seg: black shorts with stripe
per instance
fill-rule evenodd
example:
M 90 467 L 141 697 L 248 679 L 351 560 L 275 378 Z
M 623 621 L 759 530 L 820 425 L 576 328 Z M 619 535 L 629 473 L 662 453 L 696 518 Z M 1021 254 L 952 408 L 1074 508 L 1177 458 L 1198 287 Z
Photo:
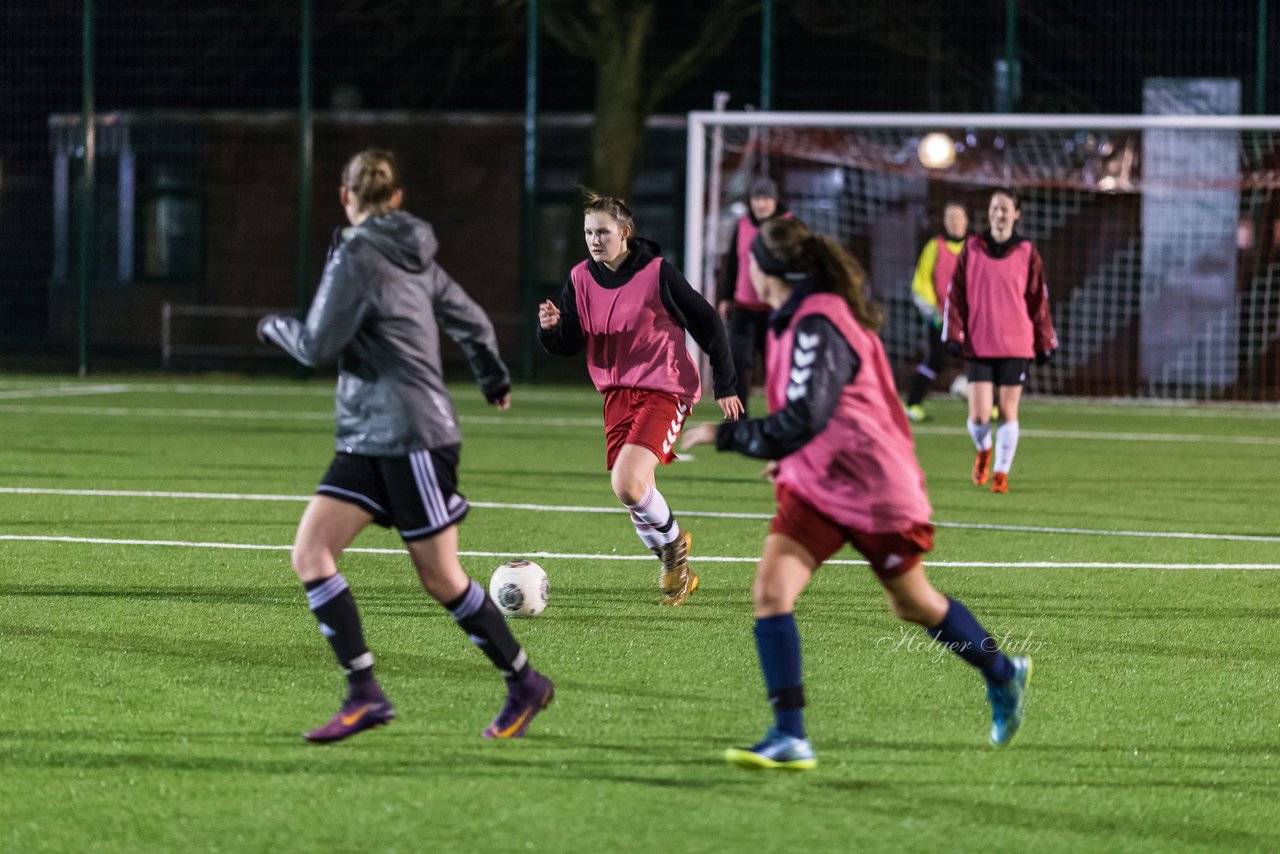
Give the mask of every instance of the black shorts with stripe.
M 971 382 L 992 382 L 996 385 L 1010 387 L 1024 385 L 1029 360 L 1020 358 L 973 358 L 968 360 L 966 368 L 967 379 Z
M 460 456 L 460 445 L 417 451 L 401 457 L 377 457 L 338 452 L 315 491 L 319 494 L 354 504 L 370 513 L 377 524 L 396 528 L 405 542 L 426 539 L 461 521 L 470 509 L 466 498 L 457 491 L 457 468 Z

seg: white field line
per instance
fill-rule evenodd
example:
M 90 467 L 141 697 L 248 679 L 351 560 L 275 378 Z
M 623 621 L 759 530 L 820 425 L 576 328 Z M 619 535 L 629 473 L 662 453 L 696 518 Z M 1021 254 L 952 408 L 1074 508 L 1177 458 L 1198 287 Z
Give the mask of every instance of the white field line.
M 34 387 L 0 390 L 0 400 L 25 399 L 104 395 L 125 393 L 130 390 L 128 384 L 100 384 L 98 385 L 62 385 L 43 387 Z
M 1268 436 L 1220 436 L 1201 434 L 1146 433 L 1111 431 L 1070 431 L 1032 428 L 1019 431 L 1021 436 L 1070 440 L 1080 440 L 1136 442 L 1199 443 L 1280 446 L 1280 437 Z M 912 428 L 915 435 L 958 435 L 967 431 L 957 428 L 935 427 Z
M 1028 526 L 938 521 L 933 522 L 939 528 L 986 530 L 1017 533 L 1038 533 L 1218 541 L 1280 543 L 1280 536 L 1157 531 L 1091 529 L 1044 526 Z M 0 487 L 0 494 L 27 495 L 52 495 L 78 497 L 100 497 L 283 502 L 301 503 L 309 501 L 314 496 L 298 495 L 132 490 L 108 490 L 24 487 Z M 566 513 L 620 514 L 627 512 L 621 507 L 581 505 L 551 505 L 471 501 L 471 506 L 486 509 Z M 773 518 L 771 513 L 682 510 L 680 516 L 723 519 L 766 520 Z
M 1217 420 L 1228 418 L 1280 419 L 1280 404 L 1242 401 L 1178 401 L 1141 398 L 1045 396 L 1036 395 L 1024 398 L 1030 405 L 1054 408 L 1070 408 L 1071 412 L 1130 417 L 1211 418 Z M 335 383 L 315 380 L 308 384 L 254 384 L 250 385 L 153 382 L 127 382 L 109 383 L 120 392 L 223 396 L 332 397 Z M 548 388 L 517 386 L 513 392 L 517 400 L 557 402 L 599 402 L 599 394 L 592 388 Z M 0 390 L 58 389 L 58 395 L 93 394 L 94 385 L 75 380 L 55 381 L 32 379 L 0 379 Z M 459 393 L 470 387 L 461 382 L 455 386 Z
M 0 404 L 0 413 L 58 415 L 100 417 L 188 418 L 217 420 L 332 421 L 332 412 L 260 410 L 256 409 L 211 409 Z M 1235 445 L 1280 446 L 1280 437 L 1264 436 L 1224 436 L 1200 434 L 1136 433 L 1113 431 L 1070 431 L 1039 429 L 1022 430 L 1024 436 L 1072 440 L 1225 444 Z M 463 424 L 600 428 L 601 420 L 595 417 L 529 417 L 496 414 L 492 415 L 461 415 L 460 420 Z M 917 427 L 913 431 L 919 435 L 966 435 L 964 429 L 947 427 Z M 15 393 L 23 397 L 65 395 L 85 392 L 48 389 L 45 394 L 23 392 Z M 104 387 L 96 394 L 121 393 L 122 387 Z
M 332 412 L 286 411 L 244 409 L 210 409 L 66 406 L 0 404 L 0 413 L 84 416 L 93 417 L 125 417 L 289 421 L 332 421 Z M 1223 444 L 1232 445 L 1280 446 L 1280 437 L 1266 436 L 1224 436 L 1200 434 L 1136 433 L 1112 431 L 1071 431 L 1027 429 L 1022 431 L 1023 436 L 1070 440 Z M 600 428 L 601 420 L 595 417 L 528 417 L 495 414 L 491 415 L 461 415 L 462 424 Z M 913 431 L 920 435 L 967 435 L 962 428 L 922 427 Z
M 256 410 L 248 409 L 200 409 L 70 406 L 16 405 L 0 404 L 0 413 L 103 417 L 136 417 L 149 418 L 315 422 L 333 422 L 333 412 Z M 600 418 L 526 417 L 499 415 L 459 416 L 463 424 L 562 427 L 587 427 L 602 430 Z
M 77 382 L 62 382 L 51 385 L 46 382 L 12 380 L 0 382 L 0 399 L 51 396 L 69 396 L 111 393 L 162 394 L 218 396 L 324 398 L 333 399 L 335 383 L 304 385 L 246 385 L 175 383 L 142 383 L 130 382 L 106 384 L 92 384 Z M 541 389 L 534 387 L 517 387 L 513 394 L 518 401 L 561 402 L 601 402 L 600 395 L 593 389 Z M 465 393 L 462 386 L 456 390 Z M 101 391 L 110 387 L 110 392 Z
M 128 391 L 150 394 L 216 395 L 235 396 L 313 397 L 332 398 L 334 394 L 334 383 L 323 386 L 251 386 L 186 384 L 162 385 L 130 384 Z M 515 387 L 512 398 L 517 401 L 562 402 L 601 402 L 600 396 L 594 389 L 572 390 L 546 390 L 527 387 Z M 460 387 L 456 391 L 466 393 Z
M 1280 570 L 1280 564 L 1091 562 L 1056 562 L 928 561 L 930 567 L 970 568 L 1129 569 L 1222 570 Z M 229 550 L 288 552 L 292 545 L 246 544 L 166 540 L 123 539 L 48 535 L 0 535 L 0 541 L 45 542 L 76 544 L 132 546 L 158 546 Z M 520 553 L 489 551 L 459 551 L 462 557 L 507 558 L 515 557 L 574 560 L 651 562 L 654 558 L 648 554 L 631 554 L 627 555 L 533 551 Z M 698 563 L 755 564 L 759 558 L 755 556 L 730 557 L 724 556 L 698 556 Z M 406 555 L 405 549 L 352 547 L 345 550 L 352 553 L 387 555 Z M 866 566 L 866 561 L 840 559 L 826 561 L 832 565 Z

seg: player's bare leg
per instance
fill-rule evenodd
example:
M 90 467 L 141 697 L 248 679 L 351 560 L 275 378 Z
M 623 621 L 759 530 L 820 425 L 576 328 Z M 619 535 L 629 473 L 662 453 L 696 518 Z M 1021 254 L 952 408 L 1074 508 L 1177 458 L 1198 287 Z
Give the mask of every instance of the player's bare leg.
M 1000 650 L 998 644 L 963 603 L 939 593 L 927 579 L 923 565 L 918 563 L 908 571 L 895 577 L 881 580 L 891 609 L 900 618 L 921 625 L 931 637 L 981 672 L 987 683 L 987 695 L 992 708 L 992 722 L 988 740 L 994 746 L 1003 746 L 1011 742 L 1021 728 L 1032 667 L 1029 657 L 1010 658 Z
M 430 537 L 406 543 L 423 588 L 446 608 L 469 638 L 484 654 L 505 679 L 507 694 L 499 713 L 481 734 L 486 738 L 508 739 L 523 737 L 534 717 L 552 701 L 555 692 L 552 682 L 529 665 L 527 654 L 515 638 L 505 620 L 482 586 L 467 575 L 460 562 L 458 554 L 458 527 L 452 525 Z
M 969 407 L 967 426 L 976 448 L 976 455 L 971 474 L 971 480 L 975 485 L 984 486 L 989 481 L 992 459 L 991 414 L 994 391 L 993 383 L 984 381 L 972 381 L 968 383 Z
M 336 715 L 325 724 L 303 734 L 311 743 L 327 743 L 340 741 L 365 730 L 389 723 L 396 714 L 373 675 L 373 656 L 365 644 L 359 614 L 345 578 L 338 572 L 337 561 L 342 552 L 373 519 L 362 507 L 322 495 L 312 498 L 299 524 L 291 557 L 294 569 L 307 592 L 308 602 L 348 679 L 348 693 Z
M 804 702 L 799 635 L 793 613 L 795 601 L 807 585 L 816 567 L 816 561 L 804 546 L 788 536 L 774 533 L 767 536 L 753 586 L 756 621 L 754 630 L 761 667 L 775 720 L 761 741 L 751 747 L 727 749 L 724 755 L 726 761 L 747 769 L 808 770 L 817 765 L 813 749 L 805 736 L 803 712 Z
M 621 502 L 630 510 L 638 535 L 660 560 L 662 565 L 659 581 L 663 605 L 680 606 L 698 586 L 698 577 L 690 569 L 687 561 L 692 538 L 690 533 L 679 526 L 665 499 L 656 487 L 655 474 L 658 458 L 652 451 L 639 445 L 625 444 L 619 452 L 611 472 L 611 486 Z
M 1000 386 L 999 391 L 1000 424 L 995 437 L 994 469 L 991 488 L 993 493 L 1008 493 L 1008 477 L 1017 448 L 1020 431 L 1018 417 L 1022 386 L 1014 386 Z

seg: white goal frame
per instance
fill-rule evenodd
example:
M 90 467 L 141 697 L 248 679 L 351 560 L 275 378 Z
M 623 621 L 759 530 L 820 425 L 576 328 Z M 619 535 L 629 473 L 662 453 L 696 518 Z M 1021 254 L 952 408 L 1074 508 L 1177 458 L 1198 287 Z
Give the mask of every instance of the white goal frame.
M 688 113 L 687 126 L 684 272 L 688 281 L 714 305 L 716 256 L 725 248 L 714 244 L 721 238 L 720 170 L 712 168 L 712 161 L 721 162 L 723 130 L 753 128 L 763 137 L 774 129 L 820 128 L 825 129 L 907 130 L 922 137 L 930 132 L 1067 131 L 1097 132 L 1165 130 L 1198 132 L 1213 131 L 1280 133 L 1280 116 L 1123 114 L 1117 115 L 1083 114 L 921 113 L 863 113 L 701 110 Z M 1147 390 L 1139 394 L 1159 398 L 1187 396 L 1177 379 L 1145 379 Z M 965 176 L 962 172 L 951 179 L 969 187 L 1019 184 L 1018 175 L 1002 180 L 989 174 Z M 1280 193 L 1280 168 L 1250 173 L 1262 177 L 1259 185 Z M 1270 307 L 1280 295 L 1280 277 L 1266 296 Z M 1212 399 L 1212 391 L 1192 391 L 1190 395 Z M 763 158 L 770 157 L 767 140 L 758 153 Z M 1059 365 L 1052 369 L 1061 377 L 1069 368 Z M 1108 192 L 1109 188 L 1099 187 L 1098 192 Z
M 707 131 L 712 128 L 761 126 L 766 127 L 879 128 L 919 127 L 922 131 L 968 128 L 983 130 L 1070 130 L 1079 129 L 1114 130 L 1182 129 L 1191 130 L 1257 130 L 1280 131 L 1280 116 L 1206 115 L 1199 116 L 1047 114 L 949 113 L 845 113 L 761 111 L 692 111 L 688 114 L 685 255 L 685 277 L 709 298 L 715 295 L 707 290 L 708 274 L 713 268 L 706 257 L 707 209 Z

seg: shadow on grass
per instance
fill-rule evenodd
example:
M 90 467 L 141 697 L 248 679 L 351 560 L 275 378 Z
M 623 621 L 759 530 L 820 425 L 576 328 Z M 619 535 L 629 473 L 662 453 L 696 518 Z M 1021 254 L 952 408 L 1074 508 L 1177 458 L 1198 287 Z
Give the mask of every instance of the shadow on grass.
M 1165 810 L 1150 810 L 1141 820 L 1129 815 L 1108 816 L 1099 808 L 1098 797 L 1104 798 L 1108 784 L 1097 784 L 1098 791 L 1091 797 L 1075 800 L 1063 798 L 1061 810 L 1028 805 L 1023 798 L 1016 804 L 985 804 L 970 797 L 947 796 L 922 788 L 913 788 L 912 805 L 918 812 L 935 815 L 952 814 L 961 825 L 971 821 L 975 814 L 983 815 L 983 824 L 990 827 L 1014 829 L 1032 834 L 1057 834 L 1060 842 L 1085 837 L 1109 849 L 1124 850 L 1127 840 L 1131 845 L 1158 843 L 1174 846 L 1192 843 L 1205 846 L 1207 850 L 1222 850 L 1229 846 L 1256 848 L 1266 841 L 1275 842 L 1275 836 L 1269 832 L 1252 832 L 1228 826 L 1225 815 L 1222 824 L 1191 821 L 1183 812 L 1175 816 L 1182 821 L 1175 824 L 1173 812 L 1177 807 L 1171 804 Z M 872 802 L 859 804 L 862 809 L 898 816 L 901 809 L 899 805 L 888 806 Z M 956 788 L 956 782 L 934 784 L 951 789 Z M 1069 784 L 1053 783 L 1055 788 L 1069 788 Z M 1070 803 L 1079 803 L 1079 809 L 1069 808 Z
M 167 732 L 127 733 L 118 732 L 45 733 L 0 733 L 1 740 L 26 742 L 9 753 L 7 765 L 14 769 L 199 773 L 309 777 L 434 779 L 510 781 L 515 774 L 522 778 L 628 784 L 679 790 L 715 789 L 727 786 L 759 786 L 759 776 L 726 768 L 713 758 L 654 759 L 653 748 L 642 758 L 627 759 L 616 756 L 583 760 L 580 752 L 586 745 L 575 739 L 564 740 L 568 753 L 547 745 L 547 737 L 538 739 L 541 744 L 497 742 L 433 753 L 428 740 L 417 737 L 390 739 L 382 733 L 339 744 L 321 746 L 305 744 L 299 736 L 242 736 Z M 58 749 L 67 739 L 80 739 L 127 744 L 126 749 L 106 751 Z M 251 755 L 182 755 L 188 744 Z M 539 749 L 538 758 L 512 755 L 525 746 Z M 679 769 L 716 771 L 714 776 L 685 775 Z M 415 742 L 421 742 L 423 749 L 415 754 Z M 273 758 L 261 755 L 267 752 L 283 754 Z

